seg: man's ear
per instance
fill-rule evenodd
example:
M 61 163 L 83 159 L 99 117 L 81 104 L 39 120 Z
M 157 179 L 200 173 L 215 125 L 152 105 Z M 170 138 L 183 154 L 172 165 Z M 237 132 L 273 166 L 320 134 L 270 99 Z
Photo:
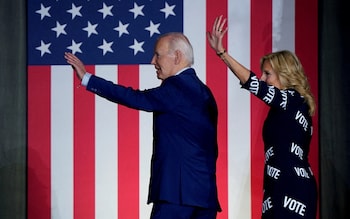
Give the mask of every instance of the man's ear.
M 181 51 L 177 50 L 175 52 L 175 64 L 177 65 L 181 63 L 183 58 L 183 55 Z

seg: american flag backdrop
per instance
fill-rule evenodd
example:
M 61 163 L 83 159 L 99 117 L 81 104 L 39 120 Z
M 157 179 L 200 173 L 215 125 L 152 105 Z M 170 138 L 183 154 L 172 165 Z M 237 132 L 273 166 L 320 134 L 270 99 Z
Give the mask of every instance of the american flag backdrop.
M 219 197 L 223 211 L 217 215 L 219 219 L 236 218 L 260 218 L 262 197 L 262 183 L 264 156 L 261 132 L 262 125 L 268 109 L 265 105 L 240 87 L 239 82 L 210 48 L 206 40 L 206 32 L 210 30 L 216 16 L 222 15 L 228 18 L 229 30 L 225 42 L 228 51 L 240 62 L 260 75 L 259 60 L 263 54 L 276 50 L 287 49 L 293 51 L 299 56 L 308 75 L 314 95 L 318 100 L 318 57 L 317 0 L 103 0 L 27 0 L 28 95 L 28 146 L 27 219 L 109 219 L 113 218 L 126 219 L 149 218 L 152 205 L 146 205 L 148 190 L 152 144 L 152 114 L 133 110 L 107 101 L 86 91 L 79 83 L 71 67 L 66 64 L 63 56 L 65 51 L 75 53 L 87 66 L 87 71 L 115 82 L 141 89 L 151 88 L 159 85 L 153 66 L 149 64 L 153 55 L 154 42 L 160 34 L 172 31 L 183 32 L 190 40 L 194 48 L 195 62 L 194 66 L 199 77 L 212 89 L 219 107 L 218 141 L 219 145 L 219 156 L 217 164 L 217 174 Z M 309 157 L 314 173 L 318 179 L 318 113 L 314 117 L 314 134 Z

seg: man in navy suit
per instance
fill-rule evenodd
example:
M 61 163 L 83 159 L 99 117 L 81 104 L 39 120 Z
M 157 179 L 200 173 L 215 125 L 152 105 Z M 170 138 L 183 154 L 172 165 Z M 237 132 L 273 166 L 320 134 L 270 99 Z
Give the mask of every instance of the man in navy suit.
M 169 33 L 162 36 L 157 40 L 154 51 L 154 55 L 151 62 L 155 67 L 157 76 L 162 82 L 159 87 L 140 91 L 110 82 L 86 72 L 84 65 L 76 56 L 70 53 L 65 54 L 66 61 L 72 65 L 83 86 L 89 91 L 116 103 L 135 109 L 153 112 L 154 116 L 153 133 L 153 153 L 151 163 L 151 175 L 149 189 L 148 203 L 153 203 L 151 219 L 215 219 L 218 211 L 221 211 L 217 195 L 216 172 L 216 162 L 218 154 L 217 137 L 217 122 L 218 112 L 216 102 L 210 90 L 197 76 L 192 66 L 193 62 L 193 50 L 188 38 L 181 33 Z

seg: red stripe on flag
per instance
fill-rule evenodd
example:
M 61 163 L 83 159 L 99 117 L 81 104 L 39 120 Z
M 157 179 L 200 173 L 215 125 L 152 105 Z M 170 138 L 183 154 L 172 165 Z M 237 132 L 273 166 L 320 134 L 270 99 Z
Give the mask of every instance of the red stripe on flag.
M 28 137 L 27 142 L 28 146 L 27 157 L 28 166 L 27 173 L 27 219 L 47 219 L 51 218 L 51 193 L 50 154 L 51 153 L 50 146 L 51 135 L 50 120 L 50 87 L 51 79 L 49 66 L 28 66 L 28 100 L 27 104 L 28 116 Z
M 317 106 L 318 108 L 318 0 L 310 0 L 308 1 L 296 1 L 295 11 L 296 16 L 295 21 L 296 25 L 295 46 L 295 51 L 301 62 L 304 68 L 305 72 L 308 77 L 312 92 L 315 98 Z M 314 117 L 313 115 L 313 136 L 311 142 L 309 156 L 309 161 L 319 186 L 319 161 L 318 156 L 319 152 L 318 119 L 318 111 L 317 109 Z M 318 212 L 317 218 L 319 218 L 319 210 Z
M 220 203 L 223 210 L 222 212 L 218 214 L 218 218 L 228 218 L 228 175 L 227 171 L 228 163 L 228 155 L 227 146 L 228 142 L 227 131 L 228 126 L 227 122 L 228 116 L 227 109 L 228 105 L 227 100 L 228 96 L 227 81 L 227 68 L 212 50 L 207 43 L 207 58 L 206 56 L 207 70 L 207 84 L 211 89 L 214 95 L 218 105 L 219 114 L 218 119 L 218 137 L 219 155 L 217 163 L 217 174 L 218 194 Z M 227 18 L 227 0 L 207 0 L 207 19 L 206 21 L 207 25 L 206 30 L 211 31 L 214 20 L 217 16 L 221 15 L 225 18 Z M 226 37 L 224 40 L 224 45 L 228 44 Z
M 73 91 L 74 89 L 74 165 L 74 219 L 93 219 L 95 214 L 95 136 L 95 99 L 93 94 L 86 92 L 85 87 L 77 88 L 75 87 L 80 85 L 80 81 L 72 74 L 74 78 Z M 94 66 L 86 66 L 86 70 L 91 73 L 94 73 Z
M 268 108 L 262 101 L 251 95 L 251 185 L 252 219 L 257 219 L 261 217 L 263 180 L 264 154 L 264 149 L 262 135 L 262 126 L 267 114 Z M 260 58 L 267 53 L 272 52 L 272 1 L 251 0 L 251 70 L 260 76 L 261 71 L 260 68 Z
M 137 110 L 133 110 L 121 105 L 118 105 L 118 218 L 139 218 L 139 113 Z M 122 66 L 118 66 L 118 84 L 132 87 L 135 89 L 139 88 L 139 65 L 124 65 Z

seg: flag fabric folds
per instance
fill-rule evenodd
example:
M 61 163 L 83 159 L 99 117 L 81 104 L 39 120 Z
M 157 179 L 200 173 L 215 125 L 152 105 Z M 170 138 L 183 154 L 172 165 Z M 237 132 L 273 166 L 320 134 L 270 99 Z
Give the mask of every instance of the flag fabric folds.
M 260 218 L 262 197 L 262 181 L 264 158 L 261 129 L 268 108 L 240 87 L 239 82 L 210 48 L 206 40 L 206 32 L 210 30 L 216 16 L 222 15 L 227 19 L 229 30 L 224 40 L 228 52 L 259 75 L 259 58 L 267 52 L 285 49 L 295 52 L 301 60 L 309 78 L 312 90 L 317 100 L 318 81 L 317 56 L 317 1 L 277 0 L 262 1 L 258 0 L 146 0 L 94 1 L 88 0 L 58 1 L 28 0 L 27 8 L 28 106 L 28 168 L 27 213 L 28 219 L 62 218 L 66 219 L 137 218 L 149 218 L 151 206 L 146 204 L 152 146 L 152 114 L 134 110 L 109 102 L 86 91 L 81 87 L 71 67 L 65 63 L 64 52 L 72 52 L 84 61 L 89 72 L 115 82 L 139 89 L 151 88 L 159 85 L 154 68 L 150 63 L 153 53 L 153 47 L 157 37 L 166 32 L 183 32 L 190 40 L 194 48 L 195 68 L 199 77 L 211 88 L 218 103 L 219 111 L 218 137 L 219 151 L 217 170 L 219 197 L 223 210 L 217 218 Z M 314 173 L 318 178 L 318 117 L 314 116 L 314 134 L 309 157 Z

